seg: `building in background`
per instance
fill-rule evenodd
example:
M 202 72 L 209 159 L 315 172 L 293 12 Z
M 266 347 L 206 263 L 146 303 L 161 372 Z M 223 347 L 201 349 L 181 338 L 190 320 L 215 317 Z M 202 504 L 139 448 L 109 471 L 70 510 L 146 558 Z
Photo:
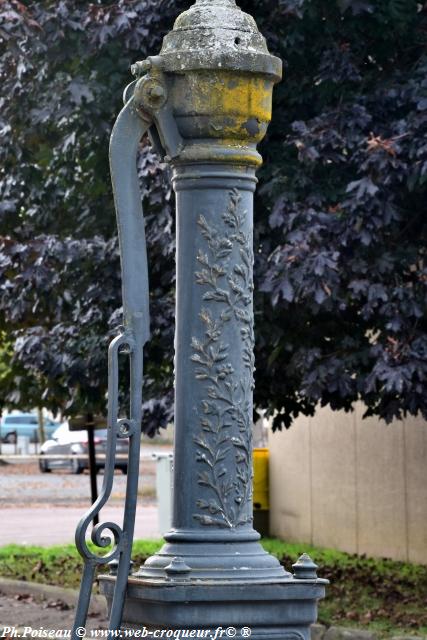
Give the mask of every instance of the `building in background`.
M 364 408 L 360 402 L 353 413 L 334 412 L 327 408 L 319 409 L 314 417 L 300 417 L 289 430 L 270 434 L 270 533 L 286 540 L 339 549 L 347 552 L 427 564 L 427 425 L 425 419 L 412 417 L 387 425 L 375 418 L 362 419 Z

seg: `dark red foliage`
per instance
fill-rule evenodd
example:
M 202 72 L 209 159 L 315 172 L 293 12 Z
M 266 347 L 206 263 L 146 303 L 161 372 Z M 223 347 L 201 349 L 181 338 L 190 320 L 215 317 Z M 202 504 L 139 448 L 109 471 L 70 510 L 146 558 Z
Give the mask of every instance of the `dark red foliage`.
M 262 150 L 265 161 L 256 202 L 256 406 L 275 412 L 275 427 L 288 426 L 299 412 L 312 413 L 318 402 L 349 410 L 356 399 L 363 398 L 370 413 L 388 419 L 420 411 L 427 419 L 426 250 L 427 100 L 426 11 L 422 4 L 398 0 L 376 3 L 365 0 L 242 0 L 241 7 L 254 15 L 273 52 L 285 60 L 285 79 L 275 92 L 274 118 Z M 6 344 L 14 345 L 7 376 L 3 377 L 3 403 L 22 406 L 42 399 L 45 405 L 71 413 L 105 407 L 107 341 L 120 319 L 119 265 L 107 156 L 109 135 L 133 61 L 158 52 L 163 34 L 171 27 L 175 16 L 191 4 L 188 0 L 126 0 L 96 3 L 10 0 L 0 3 L 0 77 L 2 88 L 0 115 L 0 327 Z M 168 181 L 148 145 L 141 152 L 140 165 L 150 256 L 152 340 L 147 350 L 145 430 L 151 433 L 170 419 L 172 405 L 174 260 L 173 200 Z

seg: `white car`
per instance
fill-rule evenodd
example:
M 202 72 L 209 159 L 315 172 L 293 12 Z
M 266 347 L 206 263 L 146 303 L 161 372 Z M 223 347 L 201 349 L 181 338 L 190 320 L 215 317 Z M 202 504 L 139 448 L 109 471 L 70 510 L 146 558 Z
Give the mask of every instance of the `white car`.
M 44 459 L 39 459 L 39 468 L 42 473 L 50 472 L 55 469 L 66 469 L 75 474 L 81 473 L 89 467 L 88 452 L 88 435 L 87 430 L 75 431 L 70 431 L 68 422 L 65 422 L 56 429 L 51 438 L 43 444 L 40 451 L 40 455 L 47 457 Z M 105 458 L 107 439 L 107 429 L 96 429 L 94 434 L 95 452 L 97 456 L 96 465 L 97 472 L 105 466 Z M 128 439 L 117 439 L 116 446 L 116 452 L 123 455 L 116 462 L 115 467 L 120 469 L 125 474 L 127 473 L 128 459 L 127 461 L 128 447 Z M 64 458 L 58 458 L 50 459 L 46 456 L 50 454 L 55 455 L 64 455 Z

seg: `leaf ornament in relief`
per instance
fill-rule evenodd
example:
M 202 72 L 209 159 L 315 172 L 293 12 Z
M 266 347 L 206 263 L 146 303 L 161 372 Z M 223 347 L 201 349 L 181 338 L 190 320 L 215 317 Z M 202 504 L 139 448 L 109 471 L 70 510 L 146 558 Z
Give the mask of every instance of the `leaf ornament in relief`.
M 205 244 L 196 257 L 201 268 L 195 273 L 195 282 L 206 289 L 202 298 L 206 304 L 199 315 L 203 325 L 203 337 L 192 337 L 192 354 L 191 359 L 195 366 L 195 379 L 204 385 L 205 395 L 199 408 L 200 434 L 193 438 L 197 447 L 196 460 L 203 468 L 198 474 L 198 484 L 206 489 L 206 498 L 197 499 L 197 506 L 203 513 L 193 515 L 202 525 L 234 528 L 252 521 L 251 510 L 248 506 L 252 499 L 252 402 L 254 359 L 253 349 L 254 341 L 252 302 L 253 288 L 253 254 L 251 234 L 244 231 L 246 212 L 239 213 L 240 193 L 232 189 L 227 209 L 221 216 L 226 228 L 218 229 L 210 225 L 204 216 L 200 214 L 197 224 Z M 231 320 L 239 324 L 243 359 L 243 371 L 236 371 L 230 360 L 230 346 L 223 341 L 224 328 Z

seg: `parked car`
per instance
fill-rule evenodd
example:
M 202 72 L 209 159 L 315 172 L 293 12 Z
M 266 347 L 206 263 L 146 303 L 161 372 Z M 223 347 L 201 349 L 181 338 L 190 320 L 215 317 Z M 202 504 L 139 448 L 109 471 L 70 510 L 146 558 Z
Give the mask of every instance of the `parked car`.
M 39 459 L 39 467 L 41 472 L 50 472 L 56 469 L 68 469 L 71 473 L 78 474 L 89 467 L 88 450 L 88 435 L 87 430 L 75 431 L 70 431 L 68 421 L 58 427 L 50 439 L 43 444 L 40 451 L 40 455 L 64 455 L 64 458 L 47 459 Z M 105 468 L 105 457 L 100 455 L 106 453 L 107 435 L 107 429 L 96 429 L 94 435 L 96 462 L 96 471 Z M 128 454 L 128 439 L 117 439 L 116 450 L 117 454 Z M 125 474 L 127 473 L 128 461 L 126 456 L 118 460 L 117 458 L 115 467 L 118 468 Z
M 36 413 L 26 413 L 16 412 L 5 416 L 0 423 L 0 435 L 3 442 L 10 443 L 14 443 L 17 436 L 24 436 L 29 437 L 31 442 L 38 442 L 38 417 Z M 45 417 L 44 420 L 44 430 L 46 439 L 50 438 L 57 428 L 59 423 Z

